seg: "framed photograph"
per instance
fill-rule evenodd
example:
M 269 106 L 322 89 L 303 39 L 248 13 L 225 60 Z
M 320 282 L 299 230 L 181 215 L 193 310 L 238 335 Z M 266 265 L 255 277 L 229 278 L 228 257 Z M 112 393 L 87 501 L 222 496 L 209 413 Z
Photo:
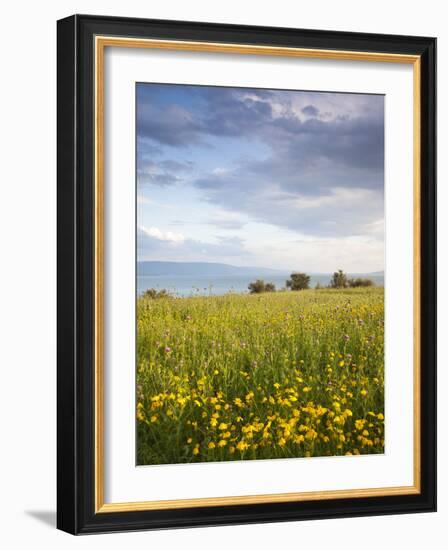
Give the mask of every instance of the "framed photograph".
M 436 40 L 432 38 L 75 15 L 58 23 L 58 527 L 72 534 L 434 511 L 436 506 L 436 396 L 435 69 Z

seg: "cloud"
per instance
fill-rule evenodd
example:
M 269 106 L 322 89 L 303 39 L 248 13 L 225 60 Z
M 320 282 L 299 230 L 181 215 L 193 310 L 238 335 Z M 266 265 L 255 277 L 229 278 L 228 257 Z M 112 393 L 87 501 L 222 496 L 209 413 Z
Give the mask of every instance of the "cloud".
M 176 243 L 181 243 L 185 241 L 185 237 L 180 233 L 176 233 L 168 231 L 169 232 L 162 232 L 159 228 L 155 227 L 146 228 L 142 226 L 139 226 L 138 229 L 141 235 L 160 241 L 166 241 Z
M 137 175 L 138 186 L 147 185 L 153 185 L 164 186 L 177 184 L 182 182 L 184 177 L 193 170 L 193 162 L 182 162 L 169 159 L 164 159 L 166 160 L 138 162 Z
M 170 226 L 199 226 L 206 225 L 213 226 L 219 229 L 224 230 L 234 231 L 242 229 L 246 224 L 243 222 L 237 220 L 215 219 L 210 220 L 206 221 L 198 221 L 176 220 L 170 221 Z
M 231 262 L 241 256 L 250 257 L 251 253 L 245 249 L 245 244 L 244 239 L 237 237 L 227 237 L 219 235 L 215 237 L 215 242 L 207 242 L 195 239 L 186 238 L 181 234 L 169 232 L 165 232 L 156 227 L 146 228 L 139 225 L 137 233 L 137 253 L 139 260 L 146 260 L 155 259 L 163 261 L 227 261 Z
M 304 185 L 294 186 L 293 182 L 278 180 L 267 175 L 257 174 L 242 169 L 225 178 L 210 177 L 194 182 L 202 191 L 204 200 L 214 205 L 218 204 L 223 208 L 245 216 L 256 222 L 269 224 L 304 234 L 319 236 L 348 236 L 374 233 L 372 224 L 383 218 L 383 194 L 377 190 L 360 187 L 343 187 L 336 178 L 335 185 L 326 188 L 322 186 L 317 194 L 313 194 L 311 189 Z
M 264 90 L 229 88 L 185 86 L 179 87 L 179 94 L 188 95 L 190 100 L 187 106 L 172 103 L 158 104 L 157 97 L 162 93 L 163 85 L 147 85 L 142 87 L 137 106 L 137 128 L 139 139 L 152 139 L 155 143 L 181 147 L 189 147 L 200 142 L 205 144 L 207 136 L 257 138 L 274 149 L 286 141 L 304 136 L 308 138 L 322 137 L 319 150 L 332 156 L 332 151 L 346 150 L 346 157 L 355 161 L 358 154 L 348 155 L 350 147 L 359 143 L 359 137 L 367 133 L 367 141 L 370 146 L 368 136 L 374 134 L 376 139 L 383 129 L 383 97 L 371 95 L 318 93 L 286 91 L 269 92 Z M 327 121 L 315 118 L 321 110 L 319 103 L 325 109 Z M 336 135 L 339 139 L 337 144 L 331 138 Z M 381 143 L 374 149 L 382 150 Z
M 302 113 L 311 117 L 317 117 L 319 113 L 319 111 L 315 106 L 311 105 L 307 105 L 301 109 Z
M 246 134 L 255 131 L 272 119 L 272 107 L 269 99 L 273 97 L 268 91 L 231 88 L 184 86 L 179 91 L 180 97 L 189 93 L 190 99 L 188 106 L 177 103 L 167 103 L 160 100 L 160 95 L 171 86 L 164 85 L 140 85 L 137 90 L 137 135 L 139 140 L 146 140 L 150 138 L 154 143 L 172 146 L 189 146 L 199 143 L 206 143 L 206 136 L 240 136 L 242 131 Z
M 137 204 L 144 205 L 151 205 L 156 204 L 154 203 L 156 202 L 151 199 L 142 195 L 137 195 Z
M 208 224 L 222 229 L 229 230 L 238 230 L 243 228 L 247 224 L 236 217 L 234 218 L 215 218 L 207 222 Z
M 213 217 L 205 220 L 198 219 L 194 221 L 190 220 L 189 221 L 177 219 L 171 221 L 170 225 L 178 226 L 205 225 L 213 226 L 220 229 L 227 230 L 240 230 L 247 224 L 247 220 L 243 218 L 234 212 L 221 211 Z
M 192 113 L 185 109 L 177 105 L 168 105 L 162 110 L 158 108 L 150 103 L 142 103 L 140 102 L 137 107 L 138 125 L 137 133 L 139 137 L 147 138 L 148 136 L 156 142 L 171 145 L 180 145 L 186 142 L 197 141 L 202 128 L 201 123 L 194 118 Z
M 286 91 L 190 86 L 142 85 L 138 88 L 138 143 L 151 143 L 164 151 L 159 161 L 138 162 L 138 181 L 143 184 L 174 187 L 187 184 L 200 193 L 201 200 L 234 213 L 236 217 L 210 220 L 211 224 L 223 229 L 236 230 L 244 228 L 242 219 L 269 224 L 307 235 L 343 237 L 366 234 L 380 238 L 384 204 L 384 97 L 377 95 Z M 223 152 L 219 166 L 209 167 L 207 159 L 211 147 Z M 195 164 L 178 161 L 187 151 L 194 151 Z M 237 156 L 238 149 L 245 152 Z
M 205 220 L 205 224 L 221 229 L 233 231 L 237 230 L 241 230 L 248 222 L 247 217 L 241 215 L 236 212 L 223 209 L 219 209 L 211 218 Z
M 319 238 L 307 237 L 291 241 L 285 240 L 279 243 L 264 245 L 262 252 L 264 257 L 270 258 L 270 263 L 265 265 L 309 272 L 331 273 L 340 268 L 350 273 L 366 273 L 382 270 L 384 265 L 384 251 L 382 241 L 363 237 L 351 237 L 342 239 L 331 237 Z M 263 260 L 256 260 L 263 265 Z

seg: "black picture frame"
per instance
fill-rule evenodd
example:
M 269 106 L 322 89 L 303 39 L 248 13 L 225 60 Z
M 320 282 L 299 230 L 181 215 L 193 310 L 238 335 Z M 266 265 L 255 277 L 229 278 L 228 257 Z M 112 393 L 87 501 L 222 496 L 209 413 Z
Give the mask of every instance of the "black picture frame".
M 57 465 L 57 527 L 69 533 L 77 534 L 135 530 L 348 517 L 435 511 L 436 507 L 436 38 L 263 27 L 78 15 L 57 21 L 57 81 L 58 103 L 57 111 L 58 245 L 58 276 L 57 309 L 58 322 L 57 425 L 58 448 Z M 421 398 L 421 482 L 419 494 L 201 507 L 95 513 L 95 466 L 94 316 L 95 306 L 94 186 L 95 142 L 94 113 L 94 39 L 97 35 L 269 46 L 417 55 L 421 61 L 421 200 L 420 204 L 421 266 L 420 276 Z

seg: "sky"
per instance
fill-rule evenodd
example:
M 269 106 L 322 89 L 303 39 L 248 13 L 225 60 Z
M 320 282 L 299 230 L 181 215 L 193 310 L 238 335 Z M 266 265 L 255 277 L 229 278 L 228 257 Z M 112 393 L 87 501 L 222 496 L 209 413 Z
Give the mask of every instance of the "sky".
M 384 270 L 384 96 L 378 95 L 142 83 L 138 83 L 136 92 L 137 158 L 137 260 L 218 262 L 239 266 L 257 266 L 277 269 L 325 273 L 341 269 L 355 274 Z

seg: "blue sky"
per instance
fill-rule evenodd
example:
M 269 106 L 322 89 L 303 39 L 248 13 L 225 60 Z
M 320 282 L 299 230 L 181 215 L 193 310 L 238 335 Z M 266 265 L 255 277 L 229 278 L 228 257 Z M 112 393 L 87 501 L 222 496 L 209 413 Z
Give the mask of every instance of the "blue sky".
M 139 83 L 137 87 L 137 250 L 139 260 L 204 261 L 314 272 L 331 272 L 339 268 L 352 272 L 380 271 L 384 266 L 384 97 L 377 95 L 312 92 Z

